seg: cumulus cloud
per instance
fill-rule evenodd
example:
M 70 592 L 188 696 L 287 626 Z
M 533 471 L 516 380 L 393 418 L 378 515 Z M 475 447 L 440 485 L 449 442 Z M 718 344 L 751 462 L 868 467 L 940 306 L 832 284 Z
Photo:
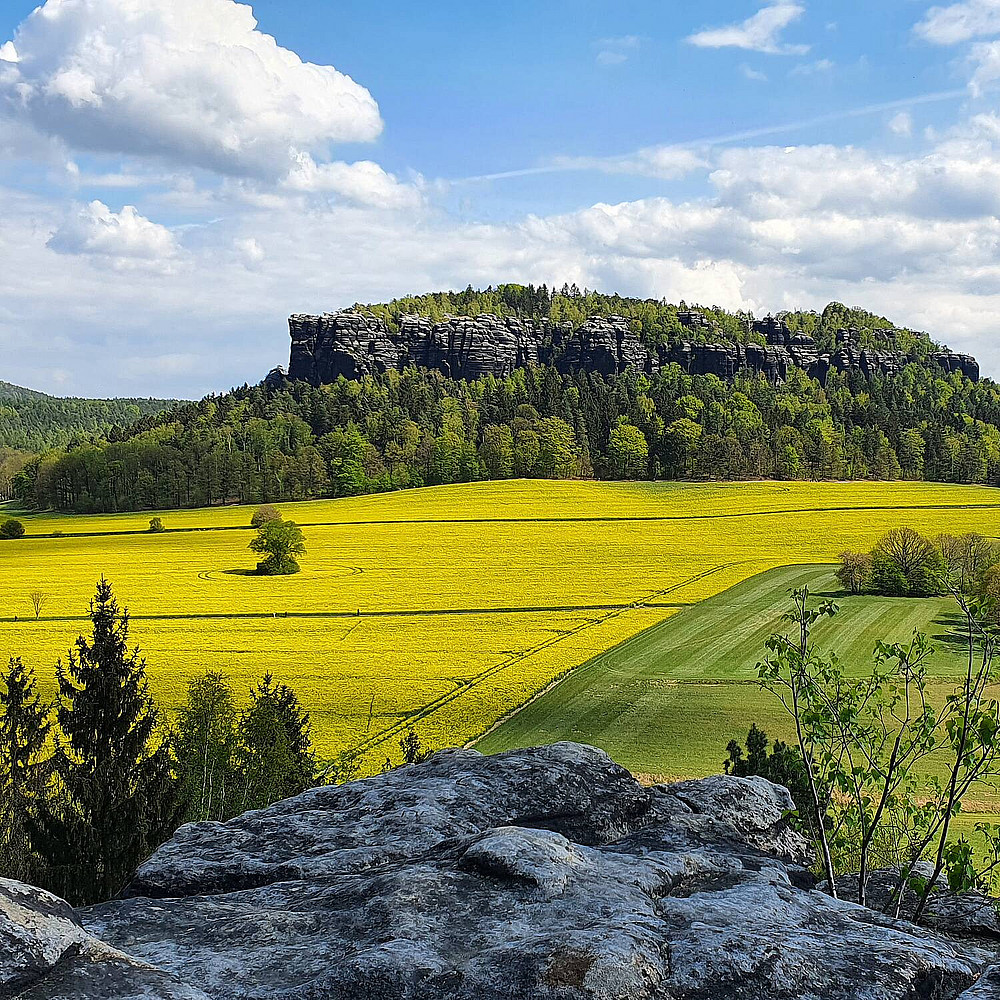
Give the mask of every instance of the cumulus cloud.
M 970 53 L 970 60 L 974 68 L 969 84 L 970 89 L 974 96 L 980 96 L 987 86 L 1000 78 L 1000 41 L 980 42 L 972 46 Z
M 284 187 L 292 191 L 308 193 L 332 193 L 346 200 L 371 207 L 396 209 L 417 207 L 422 202 L 422 195 L 416 186 L 404 183 L 372 161 L 362 161 L 351 163 L 338 162 L 318 164 L 307 153 L 299 153 L 295 159 L 295 164 L 283 182 Z
M 801 3 L 784 0 L 776 0 L 761 9 L 743 22 L 697 32 L 688 37 L 687 41 L 696 46 L 710 48 L 732 47 L 771 54 L 802 55 L 809 51 L 810 45 L 783 43 L 780 39 L 781 32 L 803 15 L 805 8 Z
M 919 36 L 934 44 L 951 45 L 978 37 L 1000 34 L 1000 0 L 968 0 L 950 5 L 932 7 L 914 29 Z
M 0 101 L 10 116 L 79 150 L 158 157 L 189 167 L 199 167 L 226 174 L 277 179 L 285 174 L 299 151 L 325 156 L 331 143 L 373 140 L 383 127 L 376 102 L 365 88 L 333 67 L 308 63 L 258 30 L 250 5 L 222 0 L 47 0 L 19 26 L 13 43 L 4 44 L 0 66 Z
M 251 269 L 259 267 L 266 258 L 266 253 L 255 237 L 242 237 L 233 240 L 233 248 L 246 267 Z
M 908 137 L 912 135 L 913 129 L 913 119 L 911 113 L 903 110 L 893 117 L 888 124 L 889 129 L 893 134 L 903 137 Z
M 91 255 L 106 258 L 121 266 L 132 264 L 147 265 L 162 265 L 178 255 L 179 247 L 170 230 L 142 216 L 135 207 L 126 205 L 117 214 L 101 201 L 95 200 L 72 214 L 49 239 L 46 246 L 61 254 Z

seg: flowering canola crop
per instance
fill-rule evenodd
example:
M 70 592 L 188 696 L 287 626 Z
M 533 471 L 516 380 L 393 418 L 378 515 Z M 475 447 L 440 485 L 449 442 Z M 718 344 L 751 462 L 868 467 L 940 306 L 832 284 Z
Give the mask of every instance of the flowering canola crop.
M 86 604 L 100 575 L 107 576 L 132 615 L 132 636 L 146 654 L 152 694 L 171 711 L 184 701 L 188 680 L 206 668 L 227 671 L 241 696 L 265 670 L 293 686 L 311 715 L 318 754 L 329 759 L 345 748 L 363 747 L 368 768 L 399 757 L 398 739 L 410 724 L 430 748 L 473 740 L 566 671 L 690 605 L 775 565 L 831 562 L 843 548 L 868 548 L 888 528 L 907 524 L 927 534 L 973 530 L 1000 537 L 1000 494 L 988 488 L 907 483 L 622 484 L 585 482 L 510 481 L 452 486 L 366 497 L 279 505 L 283 515 L 302 524 L 308 550 L 299 575 L 281 578 L 246 576 L 256 559 L 248 550 L 251 507 L 159 512 L 168 531 L 154 535 L 144 531 L 152 514 L 25 517 L 26 538 L 0 543 L 0 657 L 19 655 L 35 668 L 44 691 L 53 692 L 52 666 L 85 627 Z M 45 595 L 37 622 L 30 593 Z

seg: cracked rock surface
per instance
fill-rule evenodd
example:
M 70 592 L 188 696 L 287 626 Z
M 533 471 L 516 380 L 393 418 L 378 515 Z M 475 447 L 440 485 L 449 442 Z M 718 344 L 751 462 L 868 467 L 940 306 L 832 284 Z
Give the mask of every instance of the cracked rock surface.
M 473 750 L 443 751 L 424 763 L 342 786 L 319 788 L 224 824 L 186 825 L 141 868 L 124 898 L 77 912 L 36 890 L 13 921 L 15 966 L 38 1000 L 67 996 L 51 974 L 61 948 L 47 945 L 59 931 L 83 949 L 101 975 L 111 976 L 123 961 L 138 985 L 133 992 L 76 993 L 81 996 L 292 1000 L 780 1000 L 977 1000 L 997 996 L 996 941 L 927 930 L 822 894 L 804 866 L 807 846 L 785 821 L 792 804 L 787 791 L 762 779 L 723 776 L 646 789 L 597 748 L 566 743 L 486 757 Z M 16 945 L 36 935 L 35 951 Z M 57 921 L 40 939 L 38 927 Z

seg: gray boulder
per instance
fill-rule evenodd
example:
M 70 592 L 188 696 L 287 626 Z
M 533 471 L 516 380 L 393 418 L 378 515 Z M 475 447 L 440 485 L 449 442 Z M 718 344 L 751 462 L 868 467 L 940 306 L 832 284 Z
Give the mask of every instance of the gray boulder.
M 445 751 L 418 765 L 338 787 L 320 788 L 226 823 L 186 825 L 142 867 L 124 898 L 74 912 L 64 902 L 17 883 L 0 883 L 0 997 L 183 1000 L 668 1000 L 982 1000 L 998 995 L 997 945 L 988 916 L 964 921 L 961 937 L 921 928 L 819 892 L 805 864 L 808 846 L 785 820 L 792 804 L 787 791 L 760 778 L 719 777 L 645 788 L 599 749 L 567 743 L 487 757 L 472 750 Z
M 806 846 L 784 819 L 792 804 L 786 790 L 763 780 L 724 776 L 647 789 L 600 751 L 570 743 L 485 757 L 472 750 L 442 752 L 423 764 L 342 786 L 318 789 L 224 824 L 187 825 L 139 871 L 127 897 L 80 912 L 89 932 L 219 999 L 362 998 L 369 1000 L 857 1000 L 952 1000 L 973 987 L 994 956 L 992 948 L 949 938 L 821 894 L 802 864 Z
M 0 879 L 0 998 L 18 998 L 22 1000 L 77 1000 L 95 998 L 106 1000 L 208 1000 L 205 993 L 180 981 L 177 977 L 120 952 L 99 940 L 83 928 L 69 904 L 46 892 L 15 881 Z

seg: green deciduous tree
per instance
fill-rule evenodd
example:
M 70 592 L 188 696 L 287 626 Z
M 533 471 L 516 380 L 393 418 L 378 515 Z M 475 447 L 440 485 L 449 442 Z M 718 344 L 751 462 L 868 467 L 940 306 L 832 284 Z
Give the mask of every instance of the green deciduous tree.
M 614 477 L 618 479 L 638 479 L 645 478 L 648 472 L 649 447 L 640 428 L 621 420 L 610 433 L 608 448 L 608 457 Z
M 894 892 L 895 915 L 899 917 L 907 891 L 918 881 L 920 888 L 910 916 L 918 920 L 935 885 L 950 863 L 955 865 L 954 881 L 966 879 L 969 858 L 949 847 L 952 818 L 961 810 L 962 798 L 976 782 L 994 777 L 1000 768 L 1000 704 L 987 695 L 994 680 L 992 631 L 982 625 L 982 610 L 952 588 L 967 625 L 968 670 L 937 708 L 927 694 L 927 663 L 933 651 L 925 636 L 915 633 L 910 643 L 876 643 L 871 671 L 861 676 L 845 673 L 835 655 L 821 656 L 812 651 L 809 635 L 812 624 L 837 610 L 827 602 L 812 608 L 807 588 L 794 592 L 793 635 L 773 635 L 766 644 L 770 655 L 757 667 L 762 685 L 775 693 L 794 719 L 801 762 L 809 779 L 812 827 L 817 834 L 829 891 L 836 893 L 836 872 L 856 873 L 858 902 L 867 903 L 867 880 L 874 861 L 899 872 Z M 915 865 L 930 853 L 934 870 L 928 878 L 915 879 Z M 921 778 L 932 760 L 945 780 Z
M 278 519 L 266 521 L 258 527 L 256 536 L 250 543 L 249 547 L 253 552 L 267 557 L 258 563 L 257 572 L 263 575 L 290 575 L 299 571 L 297 558 L 305 554 L 306 550 L 301 529 L 292 521 Z
M 234 813 L 233 803 L 238 791 L 236 764 L 238 754 L 237 733 L 237 713 L 231 688 L 225 676 L 217 671 L 207 671 L 189 680 L 187 701 L 178 714 L 175 739 L 178 772 L 187 820 L 224 820 Z
M 7 539 L 9 540 L 22 538 L 25 534 L 25 529 L 22 522 L 14 518 L 10 518 L 0 523 L 0 539 Z

